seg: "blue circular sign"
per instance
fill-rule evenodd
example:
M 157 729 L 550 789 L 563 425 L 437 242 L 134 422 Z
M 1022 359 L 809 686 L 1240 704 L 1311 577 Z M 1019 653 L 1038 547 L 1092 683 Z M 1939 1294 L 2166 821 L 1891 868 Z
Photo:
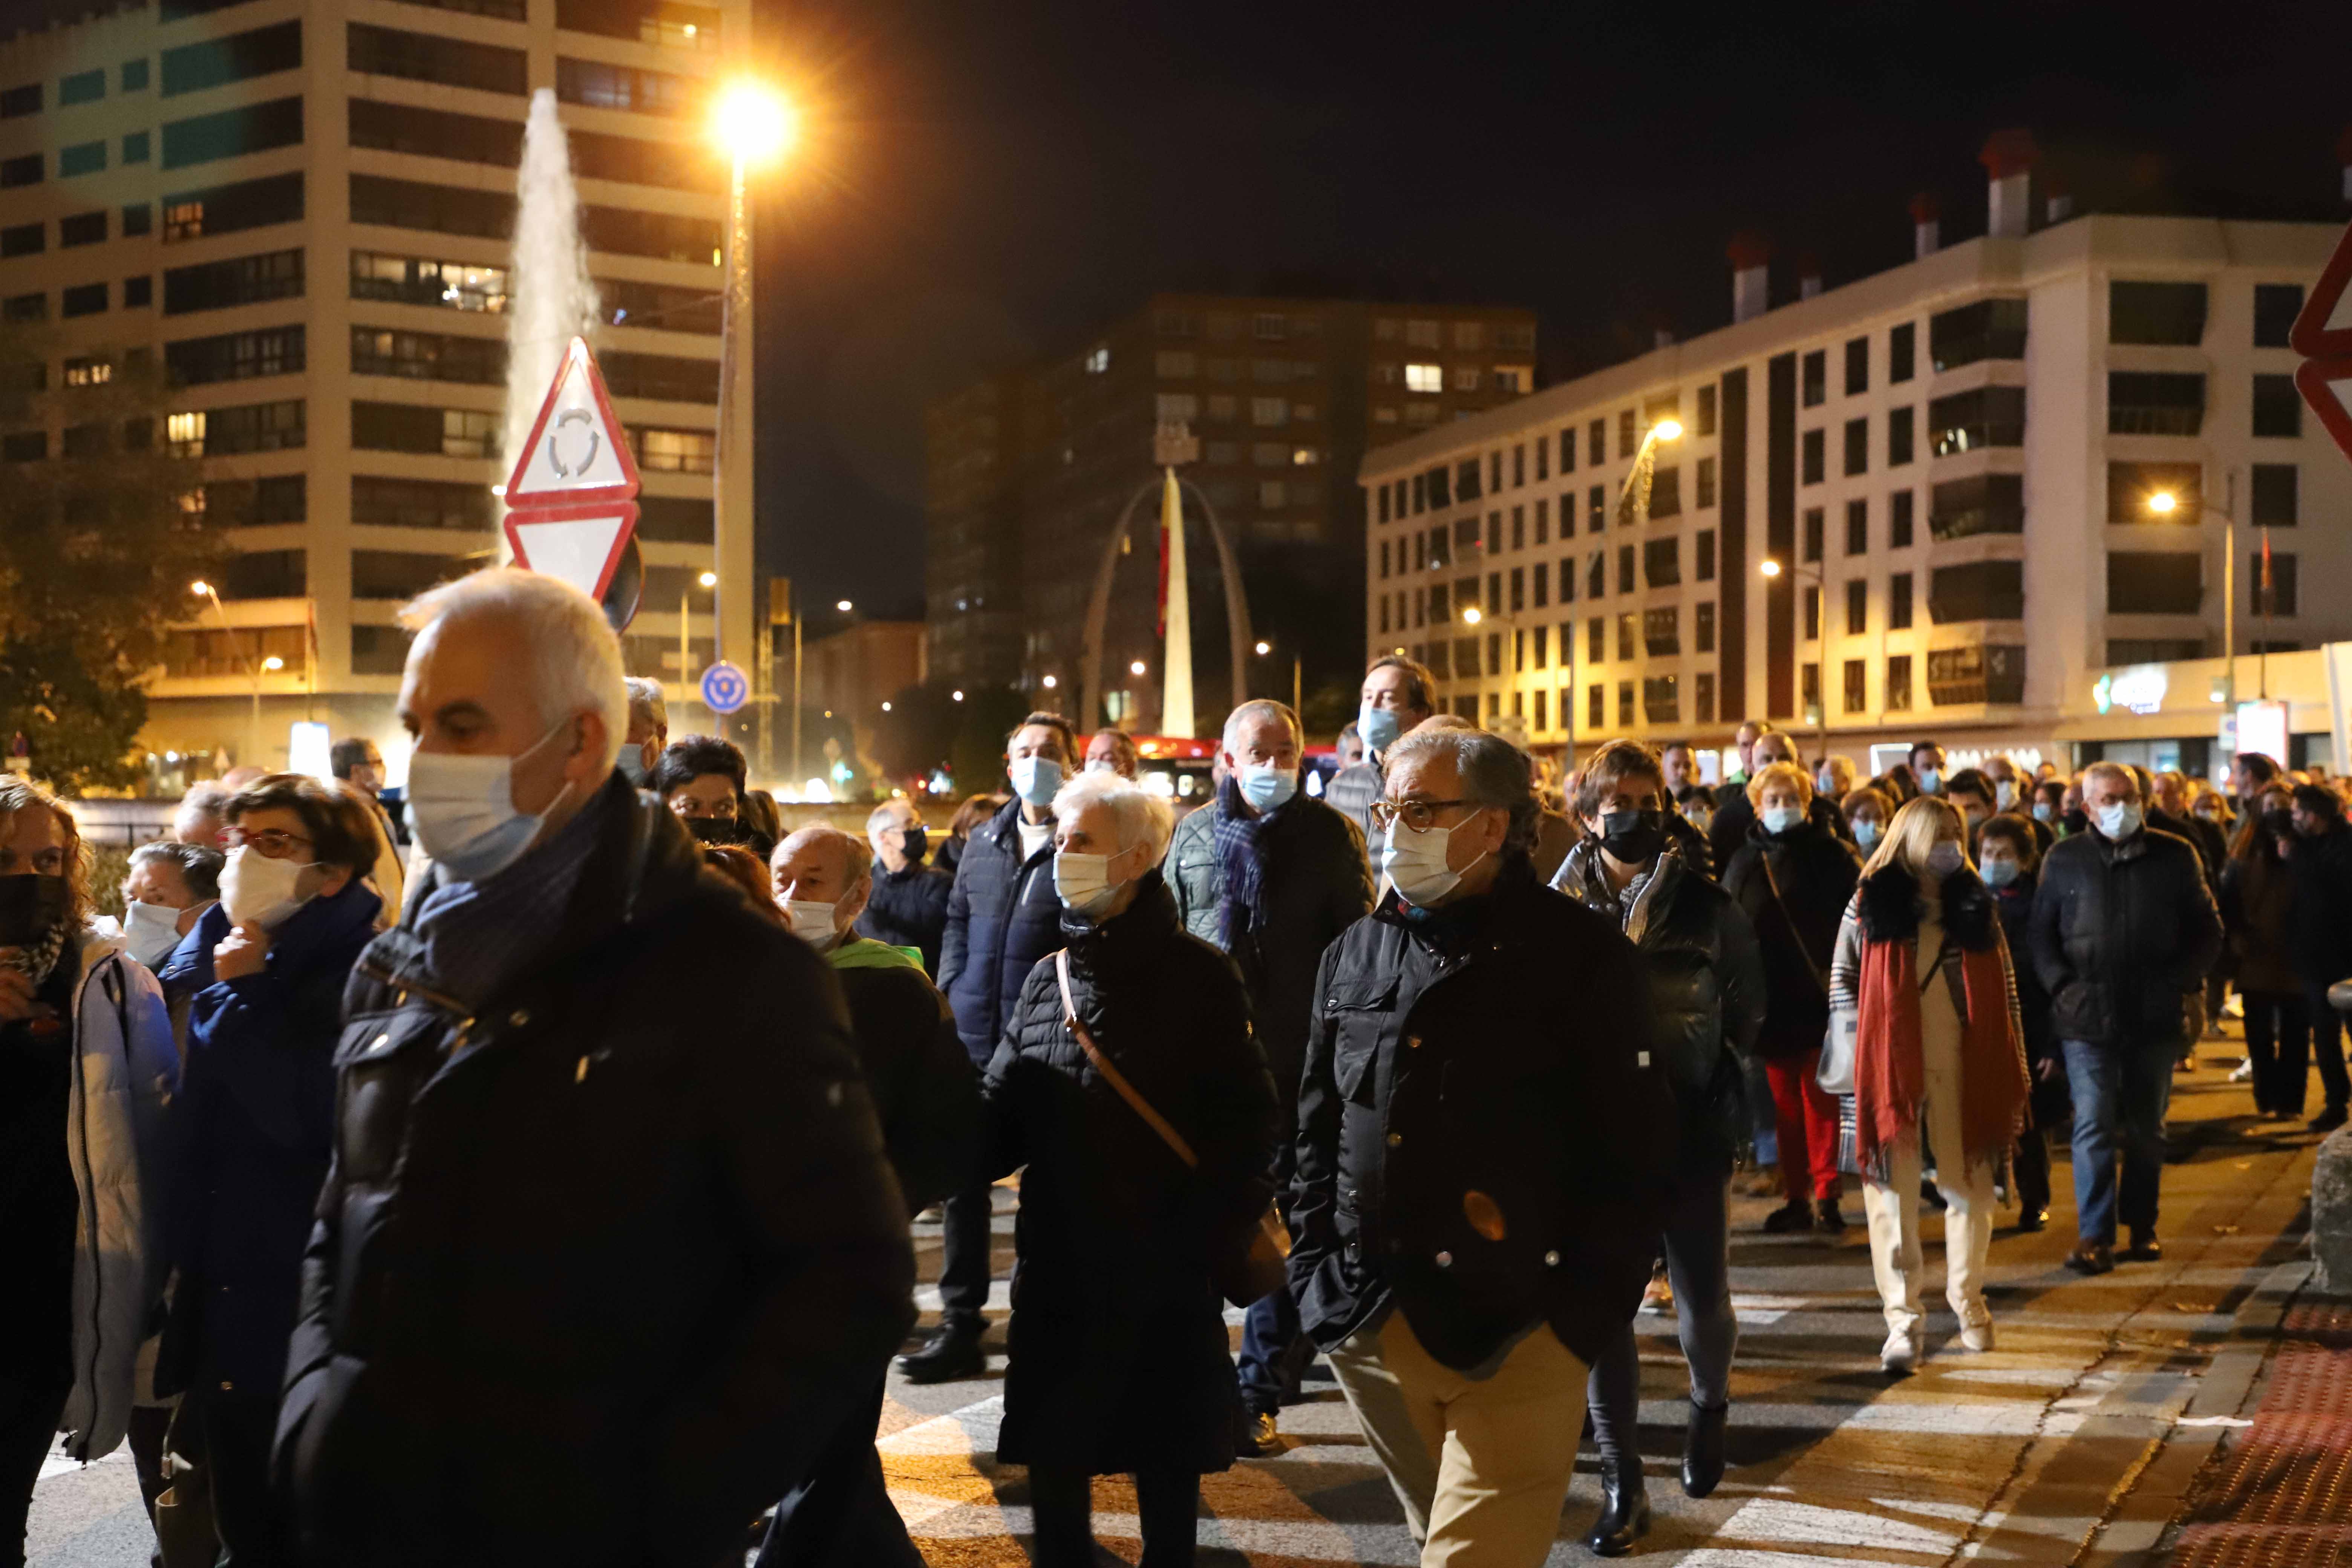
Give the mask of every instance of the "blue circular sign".
M 700 680 L 700 693 L 705 705 L 713 711 L 724 715 L 733 713 L 744 706 L 750 697 L 750 684 L 745 672 L 732 663 L 722 660 L 709 666 Z

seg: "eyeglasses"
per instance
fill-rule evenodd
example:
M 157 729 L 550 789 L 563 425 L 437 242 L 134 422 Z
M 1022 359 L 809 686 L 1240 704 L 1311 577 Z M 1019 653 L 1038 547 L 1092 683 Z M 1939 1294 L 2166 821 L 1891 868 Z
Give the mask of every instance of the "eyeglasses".
M 266 858 L 283 859 L 294 858 L 298 847 L 308 848 L 314 843 L 310 838 L 278 829 L 251 831 L 231 826 L 223 833 L 224 842 L 228 848 L 250 847 Z
M 1435 826 L 1437 816 L 1442 810 L 1472 804 L 1463 799 L 1437 800 L 1411 800 L 1396 803 L 1382 799 L 1372 804 L 1369 811 L 1375 825 L 1385 832 L 1400 819 L 1415 833 L 1425 833 Z

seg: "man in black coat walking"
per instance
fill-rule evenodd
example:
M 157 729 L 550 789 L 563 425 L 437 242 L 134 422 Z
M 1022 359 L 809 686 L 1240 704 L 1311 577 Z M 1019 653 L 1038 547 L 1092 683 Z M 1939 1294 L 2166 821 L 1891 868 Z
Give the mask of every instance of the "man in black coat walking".
M 354 1568 L 562 1563 L 572 1568 L 709 1568 L 808 1468 L 913 1319 L 908 1224 L 837 990 L 818 958 L 711 870 L 681 824 L 614 770 L 627 710 L 617 641 L 592 600 L 552 578 L 491 569 L 442 586 L 419 600 L 399 712 L 413 736 L 409 807 L 430 866 L 398 925 L 369 944 L 347 991 L 331 1171 L 319 1197 L 275 1458 L 310 1560 Z
M 2147 827 L 2137 780 L 2121 764 L 2099 762 L 2085 772 L 2082 785 L 2088 830 L 2059 841 L 2045 858 L 2032 917 L 2032 961 L 2049 994 L 2075 1108 L 2073 1151 L 2080 1235 L 2068 1266 L 2092 1275 L 2113 1270 L 2117 1217 L 2133 1234 L 2124 1257 L 2149 1261 L 2162 1255 L 2157 1227 L 2165 1122 L 2176 1058 L 2186 1037 L 2189 997 L 2200 993 L 2222 945 L 2219 912 L 2194 848 L 2184 839 Z M 2120 1193 L 2115 1152 L 2121 1142 Z
M 1061 907 L 1053 879 L 1053 800 L 1077 756 L 1073 731 L 1061 715 L 1041 712 L 1029 714 L 1008 736 L 1004 760 L 1014 796 L 992 819 L 971 832 L 950 893 L 937 980 L 954 1012 L 959 1035 L 976 1069 L 986 1069 L 1030 972 L 1039 958 L 1061 947 Z M 899 1371 L 912 1382 L 925 1384 L 977 1376 L 986 1368 L 982 1341 L 992 1272 L 992 1185 L 975 1166 L 944 1203 L 941 1321 L 920 1349 L 898 1359 Z
M 857 934 L 889 945 L 915 948 L 927 974 L 937 975 L 953 875 L 927 863 L 928 834 L 920 815 L 909 800 L 886 800 L 870 814 L 865 828 L 874 864 L 871 890 L 856 925 Z
M 2344 1052 L 2342 1017 L 2327 998 L 2330 985 L 2352 975 L 2352 828 L 2347 827 L 2342 802 L 2324 785 L 2305 784 L 2293 789 L 2292 821 L 2295 835 L 2287 853 L 2294 897 L 2294 963 L 2304 984 L 2326 1104 L 2307 1126 L 2324 1133 L 2345 1124 L 2352 1091 Z
M 1184 929 L 1234 956 L 1248 990 L 1257 1037 L 1272 1070 L 1284 1119 L 1276 1180 L 1286 1186 L 1298 1086 L 1322 954 L 1330 942 L 1370 910 L 1373 890 L 1360 833 L 1351 817 L 1297 792 L 1303 731 L 1287 705 L 1263 700 L 1242 704 L 1224 723 L 1222 754 L 1227 779 L 1214 799 L 1177 824 L 1166 857 L 1167 879 Z M 1239 1371 L 1248 1424 L 1246 1447 L 1261 1456 L 1277 1447 L 1276 1413 L 1291 1398 L 1314 1346 L 1299 1333 L 1297 1307 L 1286 1288 L 1252 1305 L 1244 1321 Z
M 1444 729 L 1405 737 L 1389 756 L 1381 813 L 1390 832 L 1382 863 L 1396 892 L 1326 952 L 1300 1097 L 1290 1279 L 1306 1330 L 1324 1350 L 1431 1563 L 1475 1542 L 1485 1562 L 1541 1563 L 1555 1536 L 1581 1428 L 1588 1370 L 1639 1306 L 1676 1169 L 1676 1110 L 1655 1051 L 1642 958 L 1611 920 L 1538 884 L 1528 859 L 1537 811 L 1524 755 L 1497 735 Z

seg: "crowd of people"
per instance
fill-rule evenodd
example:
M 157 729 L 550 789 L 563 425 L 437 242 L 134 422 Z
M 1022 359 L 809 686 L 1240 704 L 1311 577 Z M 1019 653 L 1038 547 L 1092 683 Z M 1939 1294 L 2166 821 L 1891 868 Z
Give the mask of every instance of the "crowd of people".
M 985 1371 L 996 1206 L 1018 1180 L 1000 1461 L 1024 1468 L 1038 1563 L 1092 1563 L 1091 1478 L 1132 1474 L 1150 1568 L 1192 1561 L 1201 1477 L 1283 1447 L 1282 1414 L 1323 1356 L 1431 1563 L 1537 1564 L 1557 1535 L 1588 1412 L 1603 1487 L 1586 1544 L 1620 1556 L 1648 1531 L 1634 1321 L 1646 1298 L 1671 1298 L 1690 1387 L 1680 1486 L 1703 1498 L 1721 1482 L 1738 1331 L 1728 1283 L 1735 1191 L 1780 1197 L 1759 1230 L 1841 1237 L 1856 1180 L 1894 1375 L 1927 1356 L 1922 1212 L 1941 1210 L 1946 1292 L 1965 1352 L 1994 1344 L 1984 1269 L 2001 1210 L 2046 1225 L 2054 1131 L 2071 1144 L 2081 1272 L 2157 1257 L 2166 1110 L 2176 1068 L 2235 992 L 2257 1113 L 2300 1120 L 2315 1057 L 2326 1131 L 2352 1100 L 2328 984 L 2352 974 L 2352 842 L 2339 783 L 2242 753 L 2227 789 L 2101 761 L 2071 778 L 1998 756 L 1958 769 L 1930 742 L 1874 777 L 1760 723 L 1741 724 L 1713 783 L 1692 745 L 1609 741 L 1570 774 L 1435 707 L 1429 672 L 1400 656 L 1374 660 L 1328 786 L 1311 792 L 1298 715 L 1256 700 L 1227 718 L 1210 795 L 1182 818 L 1139 777 L 1133 741 L 1032 712 L 1005 739 L 1003 792 L 968 796 L 935 835 L 918 801 L 894 796 L 854 826 L 787 821 L 725 740 L 671 735 L 658 684 L 629 679 L 596 606 L 552 579 L 492 570 L 420 598 L 398 711 L 415 745 L 397 799 L 369 742 L 339 744 L 331 780 L 246 770 L 189 791 L 167 840 L 137 849 L 108 919 L 72 812 L 34 781 L 0 775 L 0 1251 L 16 1268 L 0 1307 L 0 1563 L 19 1560 L 33 1483 L 58 1435 L 85 1461 L 130 1443 L 166 1563 L 442 1563 L 919 1564 L 873 1447 L 888 1372 L 929 1384 Z M 940 1314 L 916 1343 L 910 1219 L 938 1211 Z

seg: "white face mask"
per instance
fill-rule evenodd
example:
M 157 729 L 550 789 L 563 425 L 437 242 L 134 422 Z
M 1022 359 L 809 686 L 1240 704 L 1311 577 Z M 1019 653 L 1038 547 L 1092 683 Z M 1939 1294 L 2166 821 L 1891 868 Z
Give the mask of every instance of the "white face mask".
M 1111 881 L 1108 867 L 1117 855 L 1056 850 L 1054 859 L 1054 876 L 1056 891 L 1066 909 L 1086 917 L 1097 917 L 1112 902 L 1124 881 Z
M 2011 780 L 1997 780 L 1995 784 L 1996 803 L 1999 810 L 2007 811 L 2014 805 L 2017 798 L 2017 787 Z
M 411 757 L 406 809 L 409 825 L 424 852 L 457 880 L 478 881 L 506 869 L 532 847 L 547 816 L 572 789 L 569 781 L 542 813 L 524 814 L 514 804 L 511 784 L 514 765 L 562 734 L 572 721 L 567 717 L 516 756 L 461 754 L 419 751 Z
M 170 907 L 132 900 L 127 904 L 123 929 L 125 943 L 133 957 L 152 970 L 158 967 L 174 950 L 182 938 L 176 923 L 182 911 Z
M 793 933 L 822 952 L 830 951 L 839 941 L 840 933 L 835 925 L 836 903 L 830 901 L 787 900 L 780 905 L 786 916 Z
M 1461 824 L 1419 831 L 1410 828 L 1401 818 L 1391 826 L 1383 850 L 1382 869 L 1402 898 L 1418 909 L 1433 908 L 1454 890 L 1465 872 L 1486 858 L 1484 854 L 1458 872 L 1447 864 L 1450 836 Z
M 2111 841 L 2126 838 L 2140 830 L 2144 820 L 2142 809 L 2137 802 L 2118 800 L 2098 809 L 2095 818 L 2100 833 Z
M 271 928 L 278 925 L 309 900 L 296 892 L 297 883 L 307 864 L 264 857 L 248 845 L 230 849 L 220 878 L 222 900 L 234 924 Z
M 1804 813 L 1798 807 L 1782 805 L 1766 808 L 1761 812 L 1759 820 L 1766 833 L 1776 835 L 1789 831 L 1804 820 Z

